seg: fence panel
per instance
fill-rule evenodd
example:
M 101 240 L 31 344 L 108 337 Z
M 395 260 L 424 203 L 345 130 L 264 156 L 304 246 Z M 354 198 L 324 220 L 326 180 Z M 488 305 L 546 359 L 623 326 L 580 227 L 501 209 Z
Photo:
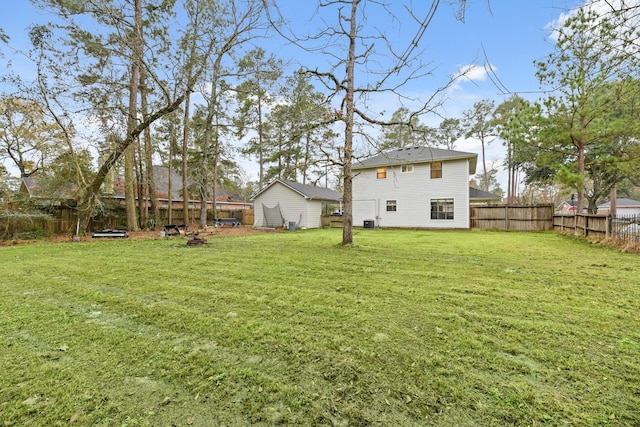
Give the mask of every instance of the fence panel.
M 611 218 L 610 232 L 612 237 L 628 242 L 635 243 L 640 243 L 640 215 L 630 215 L 628 216 L 619 216 Z
M 483 229 L 513 231 L 545 231 L 553 229 L 553 215 L 554 209 L 553 205 L 529 205 L 517 206 L 499 205 L 471 206 L 470 211 L 470 227 L 476 229 Z
M 587 238 L 599 240 L 603 240 L 611 236 L 610 225 L 610 220 L 609 216 L 605 215 L 579 214 L 571 214 L 569 215 L 554 215 L 553 220 L 553 229 L 558 232 L 580 236 Z
M 344 218 L 342 215 L 322 214 L 321 217 L 321 221 L 322 227 L 335 228 L 344 228 Z
M 0 228 L 7 237 L 28 233 L 41 233 L 48 235 L 74 234 L 77 226 L 78 217 L 75 209 L 63 207 L 57 207 L 48 212 L 49 218 L 34 218 L 17 221 L 6 219 L 0 220 Z M 88 232 L 109 228 L 116 229 L 127 229 L 124 209 L 120 211 L 114 211 L 109 215 L 97 215 L 89 220 Z M 245 225 L 254 225 L 254 213 L 253 209 L 243 210 L 220 210 L 216 212 L 218 218 L 235 218 Z M 155 222 L 155 228 L 162 228 L 163 225 L 171 223 L 176 224 L 186 224 L 182 210 L 174 209 L 171 215 L 171 219 L 169 223 L 169 213 L 167 209 L 159 209 L 159 217 Z M 189 209 L 189 223 L 196 223 L 199 218 L 199 209 Z M 207 210 L 207 223 L 211 224 L 214 217 L 213 210 Z

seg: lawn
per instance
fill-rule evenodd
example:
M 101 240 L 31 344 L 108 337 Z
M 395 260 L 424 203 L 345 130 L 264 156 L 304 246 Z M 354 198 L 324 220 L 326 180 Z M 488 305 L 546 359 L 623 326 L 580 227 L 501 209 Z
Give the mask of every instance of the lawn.
M 0 248 L 0 421 L 3 425 L 182 426 L 308 425 L 369 426 L 640 425 L 640 256 L 552 233 L 357 230 L 354 247 L 340 247 L 341 230 L 296 231 L 210 239 L 205 246 L 187 246 L 182 238 L 140 241 L 115 239 L 89 243 L 35 244 Z

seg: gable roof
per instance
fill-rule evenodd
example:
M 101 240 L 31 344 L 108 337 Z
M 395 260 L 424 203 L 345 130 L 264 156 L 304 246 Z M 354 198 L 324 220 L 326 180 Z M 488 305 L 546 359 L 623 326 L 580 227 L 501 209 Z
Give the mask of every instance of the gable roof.
M 154 165 L 153 167 L 156 195 L 160 200 L 168 200 L 169 196 L 169 170 L 167 167 Z M 39 183 L 39 178 L 35 176 L 23 178 L 21 187 L 23 191 L 27 192 L 30 198 L 41 198 L 52 197 L 43 195 Z M 172 181 L 171 190 L 171 197 L 174 202 L 180 202 L 183 200 L 182 191 L 182 177 L 174 169 L 171 174 Z M 111 190 L 108 194 L 103 188 L 103 198 L 124 199 L 124 180 L 120 177 L 113 180 Z M 220 188 L 216 188 L 216 201 L 243 204 L 247 202 L 240 195 L 232 193 Z M 53 197 L 60 198 L 73 199 L 73 195 L 62 190 L 58 190 Z M 190 195 L 190 201 L 200 201 L 196 196 Z
M 632 200 L 634 199 L 624 198 L 620 198 L 616 199 L 616 205 L 618 208 L 623 207 L 640 207 L 640 201 Z M 596 206 L 600 208 L 606 209 L 611 207 L 611 202 L 609 201 Z
M 333 202 L 338 202 L 342 200 L 342 194 L 331 189 L 302 184 L 293 181 L 280 179 L 275 179 L 268 184 L 255 194 L 251 196 L 250 200 L 255 200 L 260 195 L 277 183 L 281 184 L 309 200 L 319 200 Z
M 471 202 L 480 201 L 490 201 L 495 200 L 497 201 L 501 200 L 501 197 L 493 193 L 484 191 L 473 187 L 469 187 L 469 198 Z
M 355 170 L 373 168 L 377 167 L 407 164 L 428 163 L 436 161 L 443 161 L 469 159 L 469 174 L 475 174 L 477 159 L 477 154 L 452 150 L 423 146 L 415 146 L 413 147 L 406 147 L 383 153 L 354 163 L 352 169 Z
M 73 189 L 66 190 L 64 189 L 56 189 L 52 192 L 47 190 L 46 188 L 42 188 L 40 179 L 36 176 L 31 176 L 27 177 L 23 177 L 19 191 L 28 193 L 29 198 L 36 199 L 42 199 L 71 200 L 75 197 L 72 193 Z

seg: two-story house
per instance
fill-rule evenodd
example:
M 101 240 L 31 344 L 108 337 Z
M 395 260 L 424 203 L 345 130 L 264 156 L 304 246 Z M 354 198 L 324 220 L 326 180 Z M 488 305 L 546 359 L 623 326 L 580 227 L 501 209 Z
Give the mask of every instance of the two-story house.
M 381 227 L 432 228 L 469 228 L 469 176 L 476 173 L 477 154 L 436 148 L 418 146 L 402 148 L 365 159 L 353 164 L 353 224 L 357 226 L 374 224 Z

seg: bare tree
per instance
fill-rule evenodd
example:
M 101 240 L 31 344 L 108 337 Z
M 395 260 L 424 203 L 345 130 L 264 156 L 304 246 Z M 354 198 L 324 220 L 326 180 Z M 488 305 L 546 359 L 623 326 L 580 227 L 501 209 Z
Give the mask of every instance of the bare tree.
M 284 18 L 276 5 L 267 0 L 263 0 L 266 4 L 270 19 L 275 29 L 288 40 L 303 49 L 328 57 L 328 70 L 304 69 L 303 72 L 315 77 L 324 87 L 336 108 L 334 114 L 326 120 L 342 124 L 344 136 L 341 159 L 343 187 L 344 223 L 342 245 L 353 244 L 352 190 L 354 151 L 354 135 L 358 134 L 357 127 L 361 124 L 384 125 L 403 124 L 376 119 L 381 115 L 368 110 L 367 102 L 378 93 L 392 94 L 402 100 L 409 100 L 401 92 L 403 85 L 410 81 L 426 75 L 429 71 L 420 60 L 421 54 L 417 49 L 441 2 L 437 0 L 419 6 L 414 2 L 384 2 L 361 0 L 320 0 L 313 19 L 322 24 L 315 34 L 303 36 L 292 31 L 285 32 Z M 398 43 L 386 35 L 387 31 L 367 22 L 367 13 L 378 13 L 389 17 L 389 22 L 402 23 L 404 34 L 410 34 L 410 38 Z M 437 97 L 444 88 L 440 88 L 408 116 L 408 125 L 414 117 L 432 110 Z M 466 0 L 460 0 L 458 18 L 463 19 Z M 391 64 L 377 69 L 377 64 Z

